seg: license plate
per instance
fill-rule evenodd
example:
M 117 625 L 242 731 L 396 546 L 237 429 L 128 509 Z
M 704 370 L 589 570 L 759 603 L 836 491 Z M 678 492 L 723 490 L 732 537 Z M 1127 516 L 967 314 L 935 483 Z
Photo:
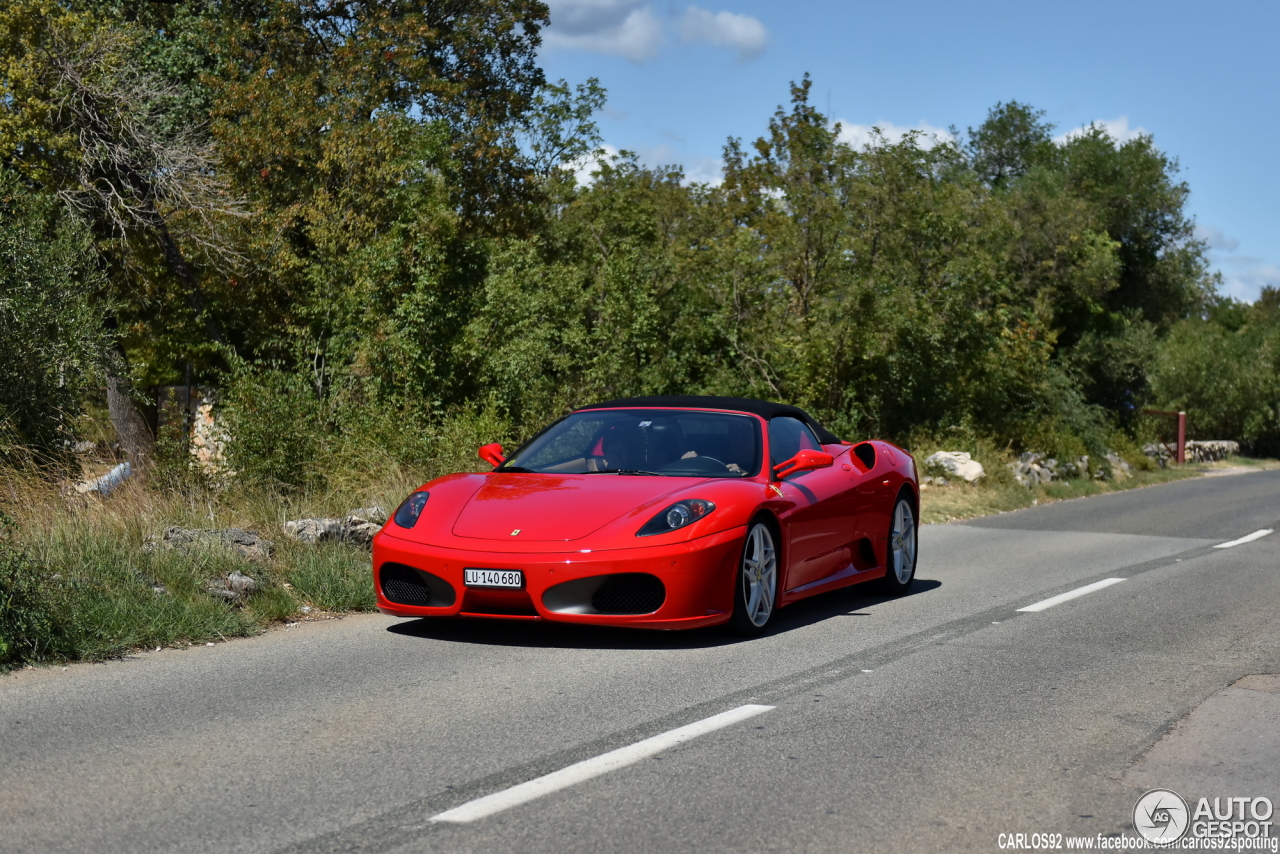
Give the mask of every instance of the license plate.
M 466 568 L 464 572 L 464 584 L 469 587 L 489 587 L 518 589 L 523 587 L 523 575 L 521 571 L 515 570 L 501 570 Z

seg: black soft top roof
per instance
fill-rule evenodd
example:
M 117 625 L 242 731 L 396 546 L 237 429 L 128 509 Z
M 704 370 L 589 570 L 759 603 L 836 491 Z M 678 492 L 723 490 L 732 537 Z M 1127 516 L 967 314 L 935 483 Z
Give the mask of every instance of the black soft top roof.
M 717 409 L 755 414 L 767 420 L 777 416 L 787 416 L 799 419 L 811 427 L 822 444 L 839 444 L 841 440 L 821 425 L 810 415 L 799 407 L 760 400 L 734 397 L 661 395 L 618 399 L 581 407 L 577 411 L 611 408 L 649 407 Z

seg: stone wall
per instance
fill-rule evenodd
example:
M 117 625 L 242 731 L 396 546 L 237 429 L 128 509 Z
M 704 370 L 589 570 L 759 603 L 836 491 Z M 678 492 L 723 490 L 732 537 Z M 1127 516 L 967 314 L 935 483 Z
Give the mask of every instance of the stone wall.
M 1226 440 L 1191 440 L 1186 443 L 1186 463 L 1204 463 L 1224 460 L 1240 453 L 1240 446 L 1238 442 Z M 1145 455 L 1154 459 L 1163 467 L 1173 460 L 1174 455 L 1165 444 L 1146 444 L 1143 449 Z

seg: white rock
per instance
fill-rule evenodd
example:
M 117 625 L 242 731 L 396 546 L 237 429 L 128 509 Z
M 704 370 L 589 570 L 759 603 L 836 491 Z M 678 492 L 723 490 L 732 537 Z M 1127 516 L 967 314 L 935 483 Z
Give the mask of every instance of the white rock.
M 305 543 L 316 543 L 331 540 L 362 545 L 369 545 L 386 520 L 385 511 L 378 507 L 356 509 L 342 519 L 330 518 L 313 518 L 287 521 L 282 524 L 282 531 L 292 538 Z
M 925 461 L 925 467 L 938 467 L 957 477 L 964 479 L 968 483 L 972 483 L 985 476 L 985 471 L 982 465 L 972 459 L 970 454 L 966 452 L 952 452 L 940 451 L 928 457 Z
M 1109 452 L 1104 456 L 1111 467 L 1111 478 L 1118 480 L 1123 480 L 1133 476 L 1133 467 L 1114 452 Z
M 341 539 L 345 527 L 342 520 L 329 518 L 312 518 L 306 519 L 287 521 L 283 523 L 282 529 L 285 534 L 304 543 L 314 543 L 334 539 Z
M 178 527 L 168 527 L 162 540 L 150 539 L 143 544 L 143 551 L 149 553 L 161 549 L 172 549 L 188 553 L 202 546 L 223 547 L 234 551 L 249 561 L 263 561 L 270 557 L 274 548 L 273 542 L 260 538 L 256 533 L 235 528 L 219 529 L 185 529 Z
M 367 521 L 381 525 L 387 521 L 388 515 L 385 509 L 377 505 L 361 508 L 350 511 L 347 518 L 359 521 Z
M 245 575 L 238 570 L 234 570 L 227 578 L 227 588 L 239 594 L 250 593 L 256 589 L 256 581 L 251 577 Z
M 245 575 L 238 570 L 235 570 L 226 577 L 210 583 L 207 588 L 207 592 L 215 596 L 229 600 L 238 600 L 254 592 L 257 588 L 257 583 L 252 577 Z
M 117 465 L 106 474 L 94 480 L 82 483 L 75 486 L 76 493 L 85 494 L 96 491 L 101 496 L 105 497 L 125 480 L 131 477 L 133 473 L 130 463 L 126 461 Z

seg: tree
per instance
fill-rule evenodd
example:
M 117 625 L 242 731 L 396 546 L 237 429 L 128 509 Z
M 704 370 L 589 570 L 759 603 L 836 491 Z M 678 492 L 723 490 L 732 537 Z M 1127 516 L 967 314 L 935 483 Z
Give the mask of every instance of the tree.
M 313 167 L 323 161 L 327 140 L 337 133 L 362 138 L 386 132 L 389 126 L 403 120 L 444 129 L 446 157 L 433 165 L 450 173 L 450 186 L 465 223 L 502 229 L 517 224 L 529 195 L 528 169 L 517 149 L 514 134 L 545 82 L 535 56 L 549 12 L 541 0 L 448 0 L 427 4 L 414 0 L 302 0 L 224 0 L 214 21 L 219 84 L 214 103 L 215 134 L 231 156 L 226 163 L 238 186 L 248 189 L 270 208 L 301 201 L 326 188 L 326 180 Z M 359 177 L 362 164 L 356 163 L 351 177 Z
M 1280 454 L 1280 295 L 1275 288 L 1265 288 L 1258 302 L 1250 306 L 1223 297 L 1212 302 L 1203 316 L 1192 317 L 1175 324 L 1167 337 L 1159 343 L 1152 363 L 1148 365 L 1154 397 L 1159 405 L 1188 412 L 1188 428 L 1192 438 L 1240 440 L 1250 453 L 1270 455 Z
M 85 14 L 63 11 L 49 2 L 14 3 L 0 18 L 0 43 L 5 59 L 0 68 L 0 90 L 9 109 L 0 130 L 0 158 L 53 192 L 92 225 L 101 238 L 114 240 L 122 257 L 128 260 L 138 241 L 153 243 L 169 272 L 182 288 L 187 305 L 212 341 L 226 342 L 217 320 L 206 312 L 200 281 L 181 244 L 220 256 L 228 251 L 218 220 L 245 215 L 243 204 L 229 193 L 226 182 L 215 174 L 217 155 L 202 125 L 174 125 L 165 119 L 182 92 L 175 86 L 139 67 L 136 34 Z
M 1023 176 L 1035 166 L 1051 162 L 1057 152 L 1052 139 L 1053 125 L 1043 121 L 1044 113 L 1016 101 L 998 103 L 989 110 L 987 118 L 977 129 L 969 128 L 966 150 L 978 177 L 991 187 L 1001 188 Z
M 109 406 L 114 424 L 132 455 L 140 459 L 150 451 L 150 437 L 130 400 L 125 345 L 175 290 L 186 310 L 188 348 L 197 348 L 190 326 L 202 329 L 205 346 L 228 343 L 220 322 L 208 309 L 200 274 L 188 254 L 192 248 L 206 260 L 224 260 L 234 254 L 225 238 L 223 220 L 244 216 L 245 210 L 215 171 L 217 155 L 203 127 L 164 121 L 181 92 L 175 86 L 142 69 L 137 58 L 138 34 L 94 15 L 44 0 L 21 0 L 0 13 L 0 160 L 61 200 L 87 223 L 99 241 L 105 265 L 114 268 L 115 294 L 124 317 L 103 314 L 105 322 L 120 329 L 124 341 L 107 364 Z
M 356 363 L 381 394 L 442 400 L 454 377 L 449 354 L 482 273 L 483 240 L 503 233 L 527 233 L 537 222 L 542 181 L 519 146 L 546 84 L 535 57 L 548 10 L 538 1 L 456 0 L 427 4 L 398 0 L 364 2 L 227 0 L 212 5 L 206 25 L 215 70 L 203 78 L 211 90 L 212 129 L 223 153 L 221 169 L 259 212 L 248 250 L 253 263 L 227 297 L 253 309 L 242 314 L 248 352 L 286 364 L 309 365 L 318 389 Z
M 1108 307 L 1114 312 L 1133 310 L 1162 330 L 1202 308 L 1215 285 L 1208 275 L 1203 243 L 1194 238 L 1194 223 L 1184 210 L 1190 189 L 1184 181 L 1177 180 L 1178 162 L 1158 149 L 1148 134 L 1120 143 L 1099 126 L 1093 125 L 1061 145 L 1061 166 L 1068 190 L 1092 205 L 1103 228 L 1118 245 L 1120 268 L 1118 286 L 1108 295 Z
M 0 452 L 8 452 L 10 443 L 25 446 L 47 456 L 65 453 L 64 442 L 72 438 L 83 395 L 99 378 L 105 346 L 99 310 L 90 301 L 106 284 L 94 263 L 91 237 L 50 198 L 33 191 L 9 168 L 0 168 Z
M 1181 320 L 1200 312 L 1213 294 L 1217 282 L 1209 273 L 1203 243 L 1194 238 L 1194 224 L 1184 211 L 1190 187 L 1177 179 L 1178 163 L 1158 149 L 1149 135 L 1120 143 L 1096 125 L 1062 143 L 1060 152 L 1061 172 L 1067 191 L 1091 207 L 1097 231 L 1104 232 L 1114 245 L 1118 267 L 1114 286 L 1098 299 L 1062 300 L 1057 311 L 1063 354 L 1080 372 L 1088 399 L 1116 414 L 1126 424 L 1136 415 L 1147 393 L 1146 369 L 1155 354 L 1155 341 Z

